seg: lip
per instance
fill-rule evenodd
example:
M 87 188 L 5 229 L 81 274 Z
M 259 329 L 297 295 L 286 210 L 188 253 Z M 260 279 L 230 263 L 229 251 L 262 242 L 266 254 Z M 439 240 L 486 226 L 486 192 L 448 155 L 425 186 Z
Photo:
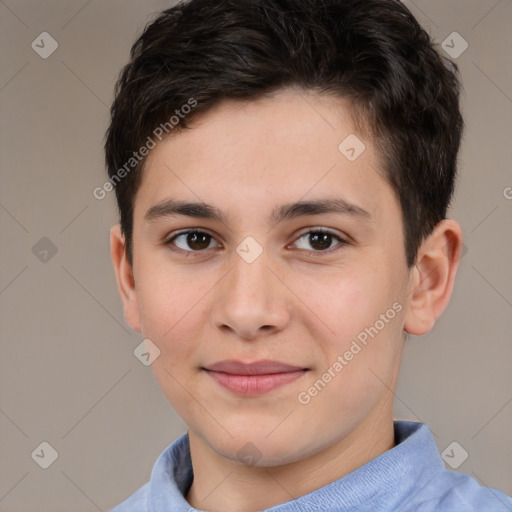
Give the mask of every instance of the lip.
M 267 393 L 277 388 L 294 381 L 304 375 L 308 369 L 275 361 L 266 360 L 248 363 L 232 360 L 218 362 L 203 368 L 217 383 L 236 394 L 246 396 L 255 396 Z

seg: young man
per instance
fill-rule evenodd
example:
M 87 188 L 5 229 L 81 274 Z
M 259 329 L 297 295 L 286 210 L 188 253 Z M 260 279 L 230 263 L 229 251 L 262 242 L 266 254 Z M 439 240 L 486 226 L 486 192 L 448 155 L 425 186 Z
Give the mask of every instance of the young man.
M 156 462 L 149 482 L 114 510 L 118 512 L 208 511 L 233 512 L 264 510 L 291 511 L 454 512 L 511 510 L 512 500 L 499 491 L 482 487 L 468 475 L 447 471 L 426 424 L 392 420 L 393 398 L 406 334 L 428 333 L 450 300 L 461 249 L 461 227 L 445 216 L 452 194 L 463 122 L 458 103 L 457 67 L 443 62 L 429 37 L 405 7 L 394 0 L 190 0 L 162 13 L 140 36 L 118 84 L 105 148 L 111 186 L 115 188 L 122 222 L 111 230 L 111 250 L 127 322 L 145 338 L 153 370 L 166 397 L 188 426 L 188 433 L 169 445 Z

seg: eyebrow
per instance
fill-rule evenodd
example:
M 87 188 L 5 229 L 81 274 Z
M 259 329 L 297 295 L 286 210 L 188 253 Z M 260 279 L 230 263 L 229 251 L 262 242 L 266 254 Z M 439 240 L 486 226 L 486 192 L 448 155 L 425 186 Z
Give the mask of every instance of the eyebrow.
M 364 209 L 341 198 L 332 198 L 307 201 L 302 201 L 286 204 L 275 208 L 269 217 L 269 222 L 277 224 L 281 221 L 309 215 L 327 214 L 331 213 L 351 216 L 363 220 L 371 221 L 371 215 Z M 201 202 L 189 202 L 172 199 L 167 199 L 149 208 L 145 215 L 145 222 L 151 222 L 161 218 L 177 216 L 185 216 L 216 221 L 227 224 L 227 217 L 221 210 L 214 206 Z

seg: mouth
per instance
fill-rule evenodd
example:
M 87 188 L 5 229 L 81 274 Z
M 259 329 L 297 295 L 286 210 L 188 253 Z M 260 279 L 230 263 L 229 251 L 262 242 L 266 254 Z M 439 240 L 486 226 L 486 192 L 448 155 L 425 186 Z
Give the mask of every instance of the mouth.
M 309 369 L 279 362 L 266 360 L 250 363 L 245 363 L 233 360 L 223 361 L 201 368 L 220 385 L 238 395 L 247 396 L 255 396 L 267 393 L 277 388 L 290 383 L 302 377 Z

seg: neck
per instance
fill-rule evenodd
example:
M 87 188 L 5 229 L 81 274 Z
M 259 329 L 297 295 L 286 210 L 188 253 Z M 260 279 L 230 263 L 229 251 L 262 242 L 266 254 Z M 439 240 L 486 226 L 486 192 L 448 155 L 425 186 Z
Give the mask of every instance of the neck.
M 248 467 L 218 454 L 198 436 L 189 431 L 190 449 L 194 472 L 194 481 L 186 497 L 187 501 L 196 508 L 213 512 L 245 512 L 263 510 L 310 493 L 350 473 L 395 446 L 392 414 L 391 409 L 385 413 L 376 412 L 373 416 L 367 418 L 346 436 L 316 453 L 298 461 L 279 466 L 260 466 Z

